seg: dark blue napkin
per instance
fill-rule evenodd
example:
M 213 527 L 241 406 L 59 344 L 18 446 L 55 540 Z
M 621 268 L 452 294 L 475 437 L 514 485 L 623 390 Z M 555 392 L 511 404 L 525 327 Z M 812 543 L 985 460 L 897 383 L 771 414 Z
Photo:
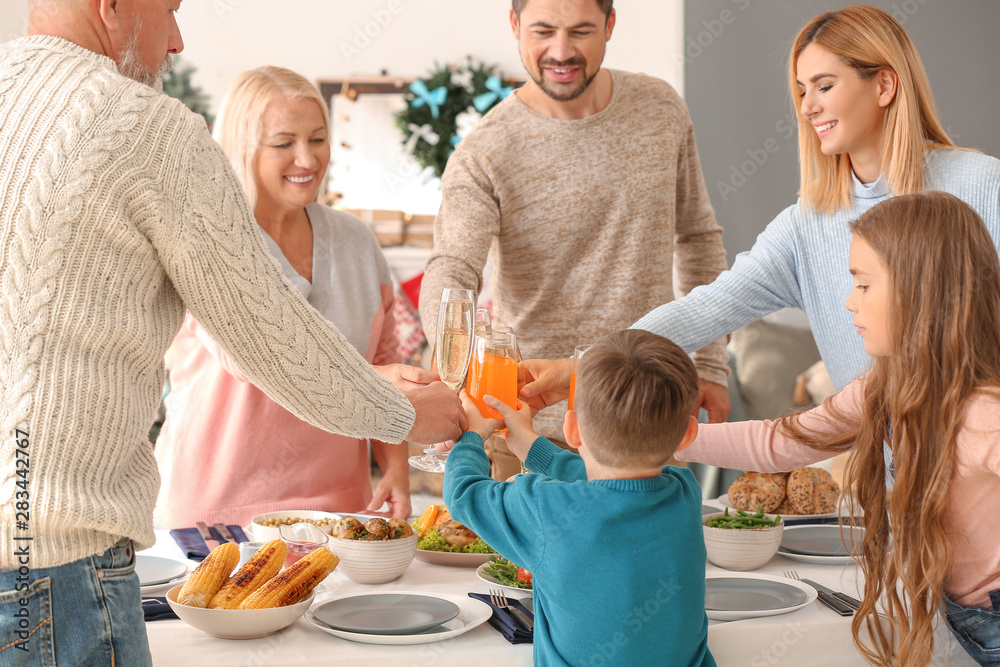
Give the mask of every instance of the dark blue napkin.
M 193 528 L 173 529 L 168 532 L 183 551 L 188 559 L 199 561 L 204 560 L 211 550 L 200 535 L 197 529 Z M 242 528 L 236 525 L 227 526 L 238 543 L 249 541 Z M 217 535 L 214 528 L 209 529 L 218 540 L 222 537 Z
M 502 634 L 507 641 L 514 645 L 533 642 L 533 633 L 522 629 L 507 610 L 499 608 L 492 603 L 489 594 L 469 593 L 469 597 L 486 603 L 492 608 L 493 614 L 487 622 Z M 521 610 L 533 619 L 533 613 L 516 599 L 508 597 L 508 604 Z
M 178 617 L 170 607 L 165 597 L 155 597 L 145 598 L 142 599 L 142 605 L 144 616 L 146 622 L 167 619 L 177 619 Z

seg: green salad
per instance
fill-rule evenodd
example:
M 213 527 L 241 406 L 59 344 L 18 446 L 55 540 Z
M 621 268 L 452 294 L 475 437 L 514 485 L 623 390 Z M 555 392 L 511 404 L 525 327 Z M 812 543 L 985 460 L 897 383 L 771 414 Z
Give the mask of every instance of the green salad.
M 492 559 L 483 569 L 484 572 L 495 578 L 503 585 L 516 588 L 531 590 L 532 586 L 530 575 L 522 575 L 522 579 L 518 579 L 518 572 L 520 568 L 515 564 L 499 555 Z M 526 582 L 524 578 L 528 579 Z

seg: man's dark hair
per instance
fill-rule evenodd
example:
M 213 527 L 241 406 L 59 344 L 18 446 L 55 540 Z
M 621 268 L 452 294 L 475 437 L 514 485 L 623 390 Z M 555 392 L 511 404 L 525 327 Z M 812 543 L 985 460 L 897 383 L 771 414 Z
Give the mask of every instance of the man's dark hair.
M 613 9 L 613 0 L 596 0 L 597 4 L 605 15 L 607 22 Z M 529 0 L 512 0 L 512 8 L 519 19 L 523 9 L 527 4 Z M 573 0 L 578 2 L 586 0 Z

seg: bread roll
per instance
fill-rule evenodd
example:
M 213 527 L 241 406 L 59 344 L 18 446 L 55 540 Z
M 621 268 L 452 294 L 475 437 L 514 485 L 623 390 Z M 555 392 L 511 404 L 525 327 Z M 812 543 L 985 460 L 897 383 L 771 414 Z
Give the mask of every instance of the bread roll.
M 756 511 L 758 502 L 764 512 L 771 513 L 780 505 L 785 496 L 786 481 L 783 475 L 775 473 L 748 472 L 735 480 L 730 486 L 728 491 L 729 503 L 732 507 L 746 511 Z

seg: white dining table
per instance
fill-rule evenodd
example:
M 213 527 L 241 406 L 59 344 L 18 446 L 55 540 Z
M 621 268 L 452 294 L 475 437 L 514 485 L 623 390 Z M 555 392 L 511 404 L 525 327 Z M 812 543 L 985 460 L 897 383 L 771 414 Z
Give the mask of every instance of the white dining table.
M 162 620 L 145 623 L 154 666 L 167 667 L 178 665 L 248 666 L 273 667 L 291 665 L 342 664 L 377 666 L 463 665 L 515 667 L 533 665 L 532 644 L 511 645 L 487 622 L 459 636 L 435 643 L 397 646 L 357 643 L 328 634 L 302 619 L 272 636 L 249 640 L 226 640 L 211 637 L 179 620 Z M 787 614 L 732 621 L 711 621 L 708 633 L 709 647 L 719 667 L 812 667 L 868 665 L 854 647 L 851 635 L 851 617 L 842 617 L 816 601 Z M 489 585 L 477 577 L 475 568 L 439 566 L 415 559 L 405 573 L 393 582 L 377 585 L 356 584 L 336 570 L 322 583 L 313 606 L 343 595 L 396 591 L 457 594 L 488 593 Z M 859 598 L 859 570 L 853 563 L 832 565 L 797 562 L 778 555 L 754 573 L 780 576 L 793 569 L 799 576 Z M 976 667 L 943 626 L 935 634 L 935 666 Z M 181 560 L 185 557 L 166 530 L 158 530 L 155 547 L 140 553 Z M 164 596 L 170 585 L 157 590 L 146 589 L 146 596 Z M 727 571 L 708 563 L 707 573 L 723 573 Z

